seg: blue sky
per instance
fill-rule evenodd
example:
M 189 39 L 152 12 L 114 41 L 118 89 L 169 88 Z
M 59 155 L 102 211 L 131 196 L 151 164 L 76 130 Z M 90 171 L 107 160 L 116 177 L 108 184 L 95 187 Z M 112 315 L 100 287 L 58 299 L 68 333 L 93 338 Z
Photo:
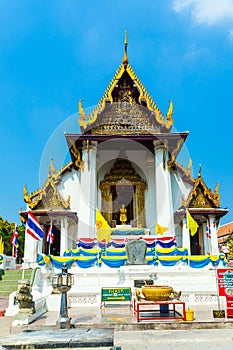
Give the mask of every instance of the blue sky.
M 221 220 L 222 224 L 233 220 L 233 195 L 232 176 L 233 172 L 232 149 L 232 138 L 233 116 L 232 106 L 233 58 L 233 0 L 179 0 L 155 1 L 145 0 L 111 1 L 53 0 L 49 1 L 37 0 L 0 0 L 0 140 L 1 188 L 0 217 L 20 223 L 18 213 L 20 207 L 25 208 L 23 197 L 23 185 L 26 184 L 30 193 L 42 185 L 47 175 L 50 158 L 54 158 L 55 167 L 59 169 L 63 164 L 67 152 L 64 131 L 79 133 L 77 118 L 77 103 L 82 97 L 85 108 L 95 105 L 102 95 L 121 61 L 123 53 L 123 38 L 124 28 L 128 31 L 129 43 L 128 50 L 129 62 L 163 113 L 167 114 L 168 100 L 172 100 L 174 105 L 174 124 L 176 131 L 190 131 L 186 144 L 186 150 L 193 160 L 193 175 L 197 176 L 199 165 L 202 164 L 202 175 L 208 187 L 214 189 L 217 181 L 220 185 L 221 207 L 229 207 L 229 213 Z

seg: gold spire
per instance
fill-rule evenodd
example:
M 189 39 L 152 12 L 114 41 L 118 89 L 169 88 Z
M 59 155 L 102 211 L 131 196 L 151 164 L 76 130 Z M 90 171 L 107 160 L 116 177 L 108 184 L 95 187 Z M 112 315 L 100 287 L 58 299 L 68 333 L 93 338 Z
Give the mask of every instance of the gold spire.
M 55 176 L 56 170 L 53 163 L 53 159 L 50 160 L 49 170 L 49 174 L 53 176 L 54 174 Z
M 128 35 L 126 30 L 125 29 L 124 36 L 124 54 L 122 62 L 124 66 L 127 66 L 128 64 L 127 47 L 128 45 Z

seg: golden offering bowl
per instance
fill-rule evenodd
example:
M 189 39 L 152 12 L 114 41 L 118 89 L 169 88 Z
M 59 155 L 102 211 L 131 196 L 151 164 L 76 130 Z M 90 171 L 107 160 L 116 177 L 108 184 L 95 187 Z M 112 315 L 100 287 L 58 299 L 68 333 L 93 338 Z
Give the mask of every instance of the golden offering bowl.
M 151 301 L 167 301 L 173 292 L 173 288 L 169 286 L 162 286 L 150 285 L 146 285 L 141 288 L 141 291 L 146 300 Z

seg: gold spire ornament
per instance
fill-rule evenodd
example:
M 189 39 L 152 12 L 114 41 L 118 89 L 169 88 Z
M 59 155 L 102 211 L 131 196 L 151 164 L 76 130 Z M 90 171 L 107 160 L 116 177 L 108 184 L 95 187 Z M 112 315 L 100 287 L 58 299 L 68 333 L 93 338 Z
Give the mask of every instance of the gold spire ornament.
M 200 163 L 198 173 L 198 177 L 201 177 L 202 165 Z
M 49 174 L 53 176 L 54 174 L 55 176 L 56 170 L 53 163 L 53 159 L 50 160 L 49 170 Z
M 215 202 L 218 208 L 220 205 L 220 198 L 219 189 L 219 185 L 217 182 L 216 185 L 214 192 L 214 196 Z
M 173 111 L 173 104 L 171 100 L 169 102 L 169 108 L 167 113 L 166 118 L 170 125 L 171 124 L 172 126 L 173 122 L 173 117 L 172 119 Z
M 87 121 L 85 121 L 86 117 L 86 115 L 82 104 L 83 100 L 81 98 L 78 103 L 78 107 L 79 115 L 80 116 L 78 121 L 80 125 L 80 127 L 83 127 L 85 129 L 87 126 Z
M 124 54 L 122 62 L 125 67 L 128 65 L 128 58 L 127 53 L 128 39 L 128 35 L 126 30 L 125 29 L 124 38 Z
M 24 199 L 26 203 L 30 202 L 30 197 L 29 197 L 27 188 L 26 183 L 23 188 L 24 195 Z

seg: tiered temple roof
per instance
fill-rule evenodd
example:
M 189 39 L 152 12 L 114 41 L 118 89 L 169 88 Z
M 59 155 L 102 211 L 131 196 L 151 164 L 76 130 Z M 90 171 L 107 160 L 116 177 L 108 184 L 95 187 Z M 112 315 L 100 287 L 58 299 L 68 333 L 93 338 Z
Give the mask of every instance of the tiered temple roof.
M 144 133 L 152 133 L 169 132 L 173 124 L 172 113 L 173 115 L 173 105 L 171 101 L 166 117 L 164 116 L 128 62 L 127 49 L 127 39 L 125 39 L 125 47 L 123 60 L 99 102 L 92 112 L 87 117 L 82 105 L 82 100 L 79 101 L 79 115 L 80 113 L 79 123 L 82 133 L 89 134 L 113 134 L 117 132 L 117 134 L 133 134 L 137 132 Z

